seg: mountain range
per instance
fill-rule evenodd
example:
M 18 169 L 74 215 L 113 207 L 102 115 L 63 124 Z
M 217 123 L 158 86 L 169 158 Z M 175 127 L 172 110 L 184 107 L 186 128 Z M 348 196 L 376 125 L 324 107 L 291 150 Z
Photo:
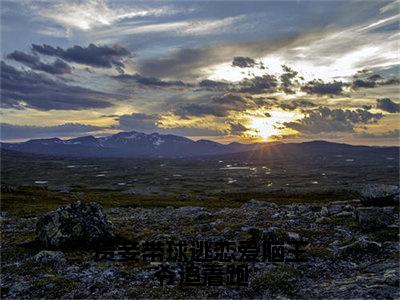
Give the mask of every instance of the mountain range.
M 135 158 L 139 157 L 154 158 L 160 157 L 173 158 L 203 156 L 226 156 L 239 159 L 244 156 L 256 158 L 265 158 L 273 153 L 273 157 L 287 157 L 299 159 L 306 156 L 334 154 L 368 155 L 381 154 L 398 157 L 399 147 L 378 147 L 358 146 L 320 141 L 297 143 L 263 143 L 243 144 L 235 142 L 228 144 L 221 144 L 213 141 L 205 140 L 194 141 L 188 138 L 174 135 L 164 135 L 156 133 L 148 134 L 133 131 L 129 131 L 103 137 L 86 136 L 63 140 L 58 138 L 40 139 L 33 139 L 25 142 L 13 143 L 0 143 L 2 149 L 35 154 L 67 156 L 82 157 L 112 157 Z
M 186 157 L 232 153 L 255 150 L 265 144 L 249 144 L 231 143 L 226 145 L 207 140 L 202 140 L 194 141 L 184 137 L 173 135 L 164 135 L 156 133 L 148 134 L 132 131 L 129 132 L 122 132 L 109 136 L 97 138 L 93 136 L 87 136 L 64 140 L 58 138 L 40 139 L 35 139 L 24 142 L 16 143 L 1 143 L 1 148 L 4 149 L 37 154 L 70 156 L 89 157 Z

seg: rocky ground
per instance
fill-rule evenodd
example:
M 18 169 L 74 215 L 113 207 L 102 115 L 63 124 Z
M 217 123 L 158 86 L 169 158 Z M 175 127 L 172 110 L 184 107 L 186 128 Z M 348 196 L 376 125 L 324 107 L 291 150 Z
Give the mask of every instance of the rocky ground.
M 229 241 L 256 240 L 280 237 L 286 240 L 301 240 L 307 242 L 304 262 L 249 262 L 249 285 L 241 287 L 184 287 L 177 284 L 161 286 L 154 274 L 159 268 L 159 263 L 136 261 L 95 261 L 94 250 L 86 247 L 51 247 L 51 241 L 45 246 L 37 240 L 36 225 L 40 217 L 20 218 L 12 217 L 3 211 L 1 220 L 2 242 L 1 298 L 244 298 L 380 298 L 399 299 L 399 206 L 376 207 L 363 205 L 357 198 L 347 201 L 334 202 L 327 204 L 302 204 L 280 205 L 267 201 L 250 200 L 239 208 L 207 209 L 202 207 L 160 208 L 123 207 L 106 209 L 107 218 L 113 224 L 114 234 L 118 239 L 133 240 L 187 240 Z M 51 231 L 50 224 L 63 223 L 61 219 L 51 219 L 46 228 Z M 178 273 L 179 265 L 172 262 L 169 266 Z M 52 233 L 61 241 L 63 235 Z M 66 214 L 62 209 L 59 218 Z M 86 219 L 93 215 L 87 214 Z

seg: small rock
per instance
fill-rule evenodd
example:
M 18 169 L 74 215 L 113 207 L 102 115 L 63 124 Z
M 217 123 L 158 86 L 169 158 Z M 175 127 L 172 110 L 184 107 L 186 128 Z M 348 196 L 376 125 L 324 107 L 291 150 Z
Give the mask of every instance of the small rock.
M 34 260 L 38 262 L 47 263 L 60 263 L 65 262 L 65 260 L 64 253 L 60 251 L 50 251 L 45 250 L 41 251 L 33 257 Z
M 355 215 L 352 212 L 345 211 L 335 214 L 335 217 L 344 218 L 345 218 L 353 217 Z
M 265 207 L 276 208 L 277 206 L 278 205 L 272 202 L 266 201 L 260 201 L 252 199 L 251 200 L 242 205 L 242 208 L 248 209 L 255 208 Z
M 241 229 L 242 231 L 247 233 L 250 234 L 253 239 L 258 239 L 260 237 L 261 233 L 260 229 L 257 228 L 252 226 L 243 226 Z
M 342 206 L 340 205 L 331 205 L 327 208 L 328 210 L 328 214 L 331 215 L 340 213 L 342 210 Z
M 322 207 L 319 214 L 322 216 L 327 216 L 329 213 L 328 208 L 324 206 L 325 207 Z
M 387 270 L 383 276 L 384 280 L 385 283 L 389 285 L 398 287 L 399 285 L 399 271 L 398 269 L 395 269 L 391 270 Z
M 1 184 L 1 193 L 11 193 L 16 191 L 16 187 L 9 185 L 5 184 Z
M 292 232 L 288 232 L 287 234 L 289 242 L 290 241 L 300 241 L 301 239 L 300 235 L 296 233 Z
M 287 240 L 288 236 L 287 232 L 285 230 L 275 227 L 271 227 L 262 232 L 262 239 L 268 241 L 283 241 Z

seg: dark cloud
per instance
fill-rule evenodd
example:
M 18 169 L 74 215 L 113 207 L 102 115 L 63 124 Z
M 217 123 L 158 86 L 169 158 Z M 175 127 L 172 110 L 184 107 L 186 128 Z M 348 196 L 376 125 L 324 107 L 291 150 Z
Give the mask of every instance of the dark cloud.
M 284 65 L 282 65 L 282 70 L 283 68 L 284 73 L 281 74 L 280 79 L 281 83 L 280 85 L 280 89 L 287 94 L 293 94 L 295 93 L 294 88 L 298 86 L 299 84 L 298 80 L 296 80 L 296 78 L 298 74 L 298 72 L 293 70 L 290 68 Z
M 190 116 L 201 116 L 210 115 L 218 117 L 224 117 L 228 115 L 231 111 L 241 111 L 252 108 L 257 108 L 258 104 L 254 102 L 253 97 L 244 95 L 229 93 L 221 95 L 216 95 L 211 97 L 201 98 L 197 99 L 200 101 L 193 103 L 186 103 L 178 105 L 174 112 L 177 115 L 181 117 L 186 118 Z
M 123 58 L 130 56 L 130 51 L 120 45 L 106 46 L 98 46 L 91 44 L 87 47 L 75 46 L 65 49 L 58 47 L 55 48 L 47 44 L 40 45 L 32 44 L 32 51 L 44 55 L 52 56 L 61 58 L 67 61 L 100 68 L 110 68 L 114 66 L 118 68 L 124 68 Z
M 32 69 L 46 72 L 54 75 L 61 74 L 71 73 L 72 69 L 68 64 L 61 60 L 57 59 L 52 63 L 49 64 L 41 62 L 40 58 L 38 56 L 29 54 L 19 51 L 15 51 L 7 55 L 7 58 L 14 60 L 27 66 Z
M 343 90 L 343 87 L 347 86 L 346 85 L 345 83 L 339 81 L 335 81 L 326 83 L 319 79 L 320 80 L 314 80 L 307 82 L 303 87 L 302 85 L 301 90 L 309 94 L 326 95 L 338 95 L 342 94 Z
M 171 128 L 163 128 L 159 126 L 160 115 L 155 114 L 134 113 L 130 114 L 119 116 L 119 128 L 123 130 L 129 131 L 133 130 L 142 132 L 147 133 L 151 133 L 156 132 L 164 134 L 172 134 L 186 136 L 220 136 L 225 134 L 225 132 L 218 130 L 210 128 L 188 127 L 179 126 Z
M 138 66 L 139 70 L 139 73 L 144 74 L 147 76 L 164 77 L 176 77 L 180 78 L 187 77 L 192 78 L 198 75 L 199 69 L 208 65 L 210 59 L 214 59 L 212 49 L 183 49 L 168 57 L 157 59 L 147 59 L 140 62 Z
M 114 95 L 103 93 L 77 86 L 68 85 L 63 82 L 54 80 L 42 74 L 36 73 L 32 71 L 21 71 L 1 61 L 1 106 L 4 108 L 15 108 L 20 109 L 26 106 L 37 109 L 42 110 L 60 109 L 61 110 L 76 110 L 88 108 L 103 108 L 113 106 L 108 100 Z
M 356 134 L 356 137 L 360 138 L 371 139 L 396 139 L 400 138 L 400 130 L 398 129 L 394 129 L 396 130 L 391 130 L 386 132 L 380 133 L 375 133 L 363 132 Z
M 279 104 L 280 108 L 291 111 L 296 109 L 299 108 L 311 108 L 317 106 L 317 105 L 312 102 L 305 100 L 295 100 L 288 103 L 283 103 Z
M 253 94 L 271 92 L 275 92 L 277 88 L 278 84 L 277 78 L 273 75 L 271 75 L 265 74 L 267 75 L 260 76 L 256 76 L 252 78 L 246 78 L 244 79 L 238 84 L 240 92 L 251 93 Z
M 229 134 L 234 135 L 240 135 L 249 130 L 249 128 L 239 123 L 229 122 Z
M 392 101 L 391 99 L 387 98 L 383 98 L 381 99 L 377 99 L 377 108 L 390 113 L 399 113 L 400 111 L 400 104 L 398 104 Z
M 160 117 L 156 114 L 150 114 L 152 115 L 141 113 L 133 113 L 129 115 L 121 115 L 118 119 L 119 123 L 119 127 L 124 130 L 136 130 L 142 132 L 149 133 L 157 131 L 159 129 L 157 125 Z
M 296 130 L 304 134 L 316 134 L 324 132 L 353 132 L 355 126 L 375 123 L 384 116 L 379 113 L 375 114 L 363 109 L 352 110 L 332 109 L 325 107 L 320 107 L 317 109 L 309 111 L 303 119 L 295 122 L 288 122 L 284 124 L 285 126 Z
M 166 81 L 158 79 L 159 78 L 141 76 L 140 74 L 135 74 L 131 75 L 127 74 L 123 74 L 115 76 L 112 78 L 125 82 L 134 82 L 144 86 L 165 87 L 188 87 L 192 85 L 185 83 L 182 81 Z
M 378 74 L 374 74 L 367 76 L 369 74 L 366 72 L 359 72 L 354 76 L 355 80 L 352 83 L 352 87 L 353 89 L 364 88 L 373 88 L 381 86 L 399 84 L 400 80 L 399 79 L 394 77 L 392 78 L 385 79 L 382 75 Z
M 227 90 L 232 88 L 232 84 L 230 83 L 220 81 L 208 80 L 203 80 L 198 84 L 199 86 L 199 87 L 208 89 L 213 90 Z
M 13 140 L 18 139 L 37 138 L 60 137 L 69 137 L 78 136 L 84 134 L 90 134 L 102 130 L 106 129 L 106 127 L 102 127 L 90 125 L 81 124 L 77 123 L 66 123 L 61 125 L 49 126 L 39 126 L 17 125 L 6 123 L 0 123 L 1 133 L 1 140 Z
M 239 56 L 238 57 L 234 57 L 232 62 L 232 66 L 236 67 L 245 68 L 254 67 L 256 64 L 255 60 L 249 57 L 245 57 Z

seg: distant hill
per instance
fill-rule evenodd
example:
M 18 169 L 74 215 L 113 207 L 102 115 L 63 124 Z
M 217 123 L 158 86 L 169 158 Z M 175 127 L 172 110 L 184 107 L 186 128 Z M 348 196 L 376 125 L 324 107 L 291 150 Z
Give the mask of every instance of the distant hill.
M 398 157 L 399 147 L 378 147 L 358 146 L 320 141 L 316 141 L 300 143 L 259 143 L 249 144 L 231 143 L 226 145 L 207 140 L 194 141 L 184 137 L 173 135 L 164 135 L 156 133 L 148 134 L 132 131 L 130 132 L 122 132 L 112 135 L 98 138 L 91 136 L 87 136 L 64 140 L 58 138 L 44 139 L 36 139 L 18 143 L 1 143 L 1 148 L 26 153 L 49 155 L 83 157 L 111 157 L 134 158 L 142 157 L 151 158 L 161 157 L 172 158 L 207 156 L 219 156 L 232 159 L 242 159 L 246 158 L 257 159 L 300 159 L 304 157 L 311 157 L 321 155 L 361 155 L 365 157 L 371 157 L 375 154 L 379 154 Z

